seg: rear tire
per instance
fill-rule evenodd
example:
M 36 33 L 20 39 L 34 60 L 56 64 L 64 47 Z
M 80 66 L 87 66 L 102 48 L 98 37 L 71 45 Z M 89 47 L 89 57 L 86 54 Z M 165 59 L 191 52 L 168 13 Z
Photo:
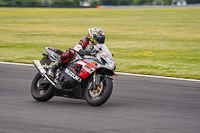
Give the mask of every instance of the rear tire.
M 100 83 L 99 88 L 100 89 L 95 90 L 89 89 L 91 84 L 92 84 L 92 81 L 89 82 L 85 90 L 85 95 L 87 103 L 92 106 L 99 106 L 103 104 L 108 100 L 111 95 L 113 88 L 113 83 L 112 79 L 106 78 Z
M 52 93 L 53 89 L 53 85 L 50 84 L 50 83 L 45 86 L 44 89 L 38 89 L 38 83 L 43 77 L 39 74 L 41 73 L 37 73 L 32 82 L 31 87 L 31 94 L 34 99 L 41 102 L 45 102 L 51 99 L 54 95 Z

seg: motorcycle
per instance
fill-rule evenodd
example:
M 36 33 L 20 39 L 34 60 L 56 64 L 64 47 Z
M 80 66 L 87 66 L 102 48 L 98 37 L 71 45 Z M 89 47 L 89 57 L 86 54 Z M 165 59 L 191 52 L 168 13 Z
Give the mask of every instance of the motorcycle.
M 44 53 L 41 55 L 45 56 L 40 60 L 33 60 L 34 65 L 38 72 L 35 76 L 32 82 L 31 87 L 31 94 L 34 99 L 38 101 L 43 102 L 50 100 L 54 96 L 59 96 L 69 98 L 81 99 L 86 100 L 89 105 L 94 106 L 99 106 L 105 103 L 110 97 L 113 90 L 113 76 L 118 76 L 115 73 L 116 65 L 113 56 L 105 44 L 99 44 L 94 46 L 93 52 L 89 55 L 81 55 L 76 52 L 70 61 L 63 66 L 59 67 L 56 71 L 54 80 L 48 77 L 47 73 L 50 68 L 52 63 L 59 59 L 59 57 L 63 52 L 60 50 L 50 47 L 45 47 L 46 54 Z

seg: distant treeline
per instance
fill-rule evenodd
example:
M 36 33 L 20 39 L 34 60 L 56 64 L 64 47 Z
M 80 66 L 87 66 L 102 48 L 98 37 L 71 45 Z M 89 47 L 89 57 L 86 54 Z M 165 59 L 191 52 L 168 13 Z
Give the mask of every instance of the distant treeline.
M 154 0 L 93 0 L 91 3 L 92 6 L 103 5 L 152 5 Z M 41 0 L 0 0 L 0 5 L 17 6 L 40 6 L 41 4 Z M 51 6 L 78 6 L 80 5 L 79 1 L 85 1 L 83 0 L 51 0 Z M 200 3 L 200 0 L 186 0 L 187 2 L 187 4 L 193 4 Z M 165 5 L 170 5 L 172 0 L 163 0 Z

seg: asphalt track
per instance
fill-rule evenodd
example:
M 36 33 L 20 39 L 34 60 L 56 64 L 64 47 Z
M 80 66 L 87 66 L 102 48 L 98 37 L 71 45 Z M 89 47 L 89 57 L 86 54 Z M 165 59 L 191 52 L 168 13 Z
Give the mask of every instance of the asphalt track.
M 55 97 L 51 100 L 44 103 L 35 101 L 30 94 L 30 86 L 33 78 L 37 71 L 33 66 L 18 66 L 14 65 L 0 64 L 0 133 L 200 133 L 200 82 L 152 78 L 148 77 L 132 76 L 120 75 L 114 79 L 114 90 L 110 98 L 103 106 L 97 107 L 91 107 L 83 100 L 60 98 L 62 97 Z

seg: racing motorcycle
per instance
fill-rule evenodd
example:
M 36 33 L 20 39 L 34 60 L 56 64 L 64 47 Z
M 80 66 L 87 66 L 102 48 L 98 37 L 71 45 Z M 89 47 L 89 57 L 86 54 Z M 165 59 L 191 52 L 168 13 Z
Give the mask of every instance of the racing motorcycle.
M 111 95 L 113 88 L 113 76 L 118 76 L 115 73 L 116 65 L 112 55 L 109 50 L 105 44 L 99 44 L 94 46 L 93 52 L 89 55 L 81 55 L 76 52 L 70 61 L 63 66 L 59 67 L 56 71 L 54 79 L 48 77 L 47 73 L 50 68 L 52 63 L 56 61 L 63 52 L 60 50 L 50 47 L 45 47 L 46 53 L 41 54 L 44 56 L 41 60 L 33 60 L 34 65 L 38 71 L 32 82 L 31 89 L 31 93 L 34 99 L 38 101 L 43 102 L 50 100 L 54 96 L 59 96 L 69 98 L 81 99 L 86 100 L 89 105 L 94 106 L 99 106 L 103 104 L 108 100 Z

